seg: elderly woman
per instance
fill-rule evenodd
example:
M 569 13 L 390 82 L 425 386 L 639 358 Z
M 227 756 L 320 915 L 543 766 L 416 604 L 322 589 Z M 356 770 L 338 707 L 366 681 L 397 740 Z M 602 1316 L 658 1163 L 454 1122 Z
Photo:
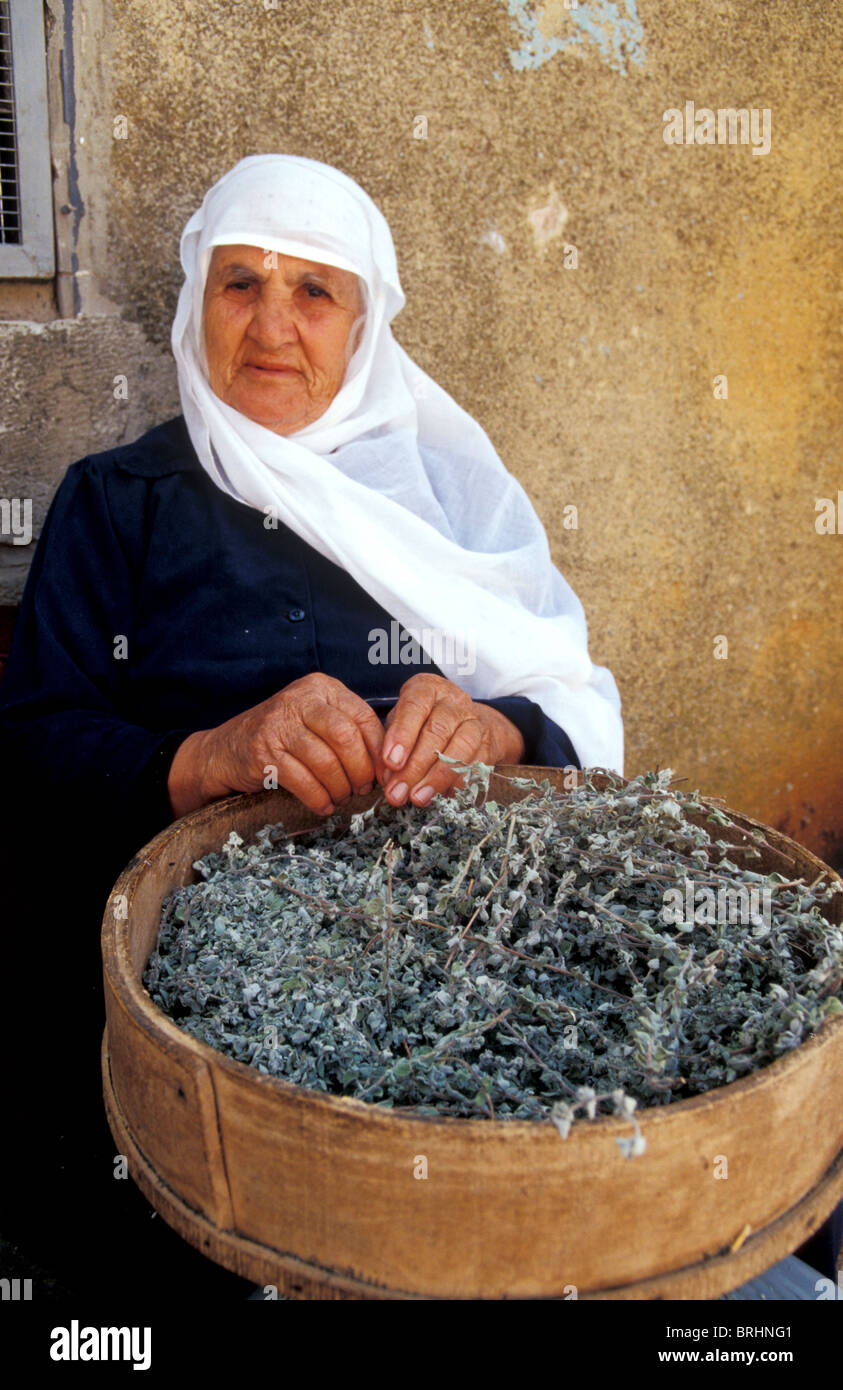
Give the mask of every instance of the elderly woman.
M 168 821 L 227 794 L 282 786 L 320 815 L 380 782 L 391 803 L 425 805 L 459 780 L 440 753 L 461 761 L 623 766 L 619 699 L 610 673 L 590 663 L 582 607 L 551 561 L 544 531 L 523 490 L 505 470 L 484 432 L 399 348 L 388 326 L 403 303 L 389 227 L 366 193 L 339 171 L 303 158 L 261 156 L 244 160 L 211 189 L 181 238 L 184 281 L 172 334 L 184 414 L 129 445 L 73 465 L 58 490 L 37 548 L 0 697 L 6 766 L 33 800 L 15 845 L 20 920 L 30 923 L 19 974 L 32 973 L 32 929 L 49 945 L 50 970 L 39 970 L 39 1021 L 35 1034 L 52 1073 L 65 1058 L 70 1104 L 64 1128 L 77 1135 L 103 1017 L 97 986 L 97 923 L 113 880 L 127 858 Z M 112 1175 L 89 1176 L 98 1211 Z M 99 1099 L 89 1087 L 90 1112 L 102 1126 Z

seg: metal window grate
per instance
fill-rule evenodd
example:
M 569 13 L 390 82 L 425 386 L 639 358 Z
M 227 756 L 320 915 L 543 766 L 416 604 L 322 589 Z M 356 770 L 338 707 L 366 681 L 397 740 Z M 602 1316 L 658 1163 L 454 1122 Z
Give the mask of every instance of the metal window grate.
M 0 245 L 19 245 L 21 241 L 21 206 L 19 172 L 19 154 L 15 114 L 15 101 L 12 53 L 11 19 L 8 0 L 0 0 Z

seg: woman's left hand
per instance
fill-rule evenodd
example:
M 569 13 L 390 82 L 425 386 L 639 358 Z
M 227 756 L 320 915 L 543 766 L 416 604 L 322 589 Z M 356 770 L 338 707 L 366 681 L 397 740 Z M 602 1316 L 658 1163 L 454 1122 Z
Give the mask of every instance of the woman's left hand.
M 425 805 L 438 793 L 449 793 L 462 784 L 462 778 L 436 756 L 438 751 L 461 762 L 520 763 L 526 748 L 521 733 L 511 721 L 492 707 L 478 703 L 453 683 L 435 674 L 419 673 L 404 683 L 397 703 L 387 716 L 386 729 L 381 755 L 387 768 L 384 785 L 388 801 L 399 806 L 409 798 L 414 804 Z

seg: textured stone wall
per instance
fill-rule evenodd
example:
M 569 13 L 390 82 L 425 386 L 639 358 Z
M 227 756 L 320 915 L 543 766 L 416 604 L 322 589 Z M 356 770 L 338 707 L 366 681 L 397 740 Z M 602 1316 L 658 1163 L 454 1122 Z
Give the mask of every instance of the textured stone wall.
M 179 231 L 209 184 L 244 154 L 280 150 L 333 162 L 363 183 L 392 225 L 408 305 L 393 326 L 402 346 L 486 427 L 505 462 L 527 488 L 547 527 L 555 559 L 587 607 L 593 658 L 614 670 L 624 700 L 628 773 L 667 764 L 709 793 L 782 828 L 833 859 L 843 846 L 843 732 L 837 616 L 843 567 L 843 534 L 819 534 L 817 500 L 841 489 L 840 143 L 836 136 L 843 13 L 833 1 L 752 6 L 733 0 L 581 0 L 447 0 L 426 4 L 403 0 L 203 0 L 48 0 L 57 20 L 51 51 L 72 32 L 77 105 L 56 115 L 54 140 L 64 140 L 63 313 L 88 316 L 44 329 L 7 325 L 0 345 L 16 358 L 0 490 L 30 482 L 38 513 L 65 465 L 90 448 L 128 437 L 177 408 L 167 340 L 179 282 Z M 746 108 L 758 119 L 747 143 L 666 144 L 663 112 L 689 102 L 704 115 L 689 128 L 707 136 L 705 109 Z M 112 379 L 126 374 L 129 400 L 114 400 Z M 18 554 L 6 588 L 13 591 L 25 564 Z

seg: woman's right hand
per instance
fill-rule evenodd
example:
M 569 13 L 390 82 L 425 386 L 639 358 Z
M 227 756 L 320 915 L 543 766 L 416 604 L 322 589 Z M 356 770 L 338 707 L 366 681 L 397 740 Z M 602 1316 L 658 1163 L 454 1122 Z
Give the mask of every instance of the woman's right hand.
M 175 819 L 226 794 L 261 791 L 270 776 L 314 812 L 327 815 L 352 794 L 365 794 L 386 772 L 380 753 L 385 733 L 381 721 L 369 705 L 337 679 L 316 671 L 296 680 L 275 695 L 215 728 L 193 732 L 178 748 L 168 776 L 168 794 Z

